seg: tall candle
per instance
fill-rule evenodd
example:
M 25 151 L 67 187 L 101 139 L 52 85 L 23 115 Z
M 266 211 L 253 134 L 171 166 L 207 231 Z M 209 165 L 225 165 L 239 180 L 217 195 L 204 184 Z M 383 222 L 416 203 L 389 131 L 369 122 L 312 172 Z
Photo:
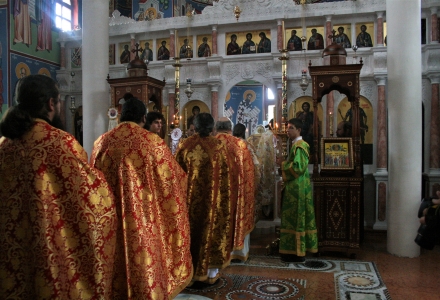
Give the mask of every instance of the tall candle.
M 170 105 L 166 106 L 166 130 L 170 129 L 169 128 L 169 106 Z
M 282 25 L 283 39 L 283 44 L 282 49 L 286 49 L 287 48 L 286 45 L 287 45 L 286 40 L 286 36 L 285 25 L 284 21 L 282 21 Z
M 179 57 L 178 52 L 178 33 L 176 29 L 175 31 L 175 57 Z
M 275 104 L 273 114 L 273 122 L 272 126 L 275 126 L 277 113 L 277 109 L 276 111 L 277 106 Z
M 187 120 L 188 120 L 187 113 L 187 109 L 186 107 L 184 112 L 185 114 L 185 122 L 184 120 L 185 124 L 185 129 L 184 127 L 185 131 L 188 127 Z
M 330 120 L 329 118 L 330 135 L 331 136 L 333 136 L 333 116 L 331 110 L 329 113 Z

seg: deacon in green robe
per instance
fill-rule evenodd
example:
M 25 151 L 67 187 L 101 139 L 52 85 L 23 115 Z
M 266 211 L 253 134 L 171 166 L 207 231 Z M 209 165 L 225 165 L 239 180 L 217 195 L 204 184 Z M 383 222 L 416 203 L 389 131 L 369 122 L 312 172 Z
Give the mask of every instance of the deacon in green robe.
M 279 250 L 282 260 L 288 262 L 305 262 L 306 251 L 313 253 L 318 252 L 318 244 L 317 233 L 310 178 L 308 170 L 309 156 L 310 146 L 301 138 L 302 120 L 295 118 L 288 121 L 288 136 L 293 141 L 291 149 L 287 160 L 277 159 L 278 163 L 281 167 L 284 184 L 281 209 L 281 216 L 280 239 Z

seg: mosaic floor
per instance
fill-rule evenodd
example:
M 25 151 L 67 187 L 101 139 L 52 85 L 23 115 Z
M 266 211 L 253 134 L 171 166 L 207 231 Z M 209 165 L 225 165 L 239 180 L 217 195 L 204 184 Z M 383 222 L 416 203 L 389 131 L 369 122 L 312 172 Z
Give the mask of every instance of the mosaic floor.
M 224 271 L 222 278 L 214 286 L 196 289 L 187 289 L 175 299 L 305 299 L 307 292 L 307 278 L 312 273 L 325 273 L 333 276 L 320 277 L 318 281 L 325 287 L 329 284 L 323 284 L 322 280 L 333 281 L 335 297 L 328 295 L 330 299 L 370 300 L 391 299 L 374 263 L 354 260 L 334 260 L 310 258 L 304 263 L 284 263 L 278 257 L 270 256 L 251 256 L 246 263 L 234 263 Z M 260 273 L 263 268 L 265 276 L 236 275 L 240 271 Z M 319 299 L 324 299 L 322 294 Z

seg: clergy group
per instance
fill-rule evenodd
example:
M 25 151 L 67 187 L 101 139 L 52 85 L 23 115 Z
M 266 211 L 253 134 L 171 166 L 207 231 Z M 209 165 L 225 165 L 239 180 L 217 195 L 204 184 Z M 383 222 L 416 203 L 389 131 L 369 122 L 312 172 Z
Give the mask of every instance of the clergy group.
M 96 139 L 90 158 L 76 139 L 62 129 L 60 114 L 60 94 L 56 82 L 49 77 L 41 75 L 29 75 L 18 82 L 15 106 L 11 107 L 0 122 L 0 227 L 0 299 L 172 299 L 184 289 L 196 282 L 215 283 L 232 260 L 248 260 L 250 234 L 259 218 L 271 209 L 274 198 L 271 192 L 279 167 L 285 184 L 282 201 L 280 247 L 281 258 L 286 261 L 303 262 L 306 251 L 317 252 L 317 237 L 308 166 L 309 145 L 300 138 L 302 122 L 298 119 L 289 120 L 287 134 L 293 142 L 287 157 L 280 157 L 279 140 L 271 130 L 263 130 L 249 140 L 245 139 L 246 127 L 222 117 L 215 121 L 209 113 L 199 113 L 193 120 L 194 132 L 181 140 L 174 155 L 157 132 L 147 130 L 158 117 L 148 121 L 146 105 L 136 97 L 128 99 L 123 103 L 118 125 Z

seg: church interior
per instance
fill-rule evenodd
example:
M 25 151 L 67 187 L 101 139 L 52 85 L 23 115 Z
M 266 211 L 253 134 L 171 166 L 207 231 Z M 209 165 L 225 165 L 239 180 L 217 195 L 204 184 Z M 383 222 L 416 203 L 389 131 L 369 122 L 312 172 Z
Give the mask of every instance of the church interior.
M 269 289 L 260 299 L 439 299 L 435 276 L 440 266 L 440 246 L 430 251 L 421 248 L 414 242 L 419 224 L 417 213 L 422 197 L 434 196 L 440 188 L 440 132 L 439 117 L 440 49 L 439 0 L 160 0 L 53 0 L 36 9 L 34 1 L 17 0 L 13 1 L 0 0 L 0 117 L 14 104 L 15 87 L 19 79 L 30 74 L 44 74 L 58 81 L 62 103 L 62 117 L 67 131 L 73 135 L 90 155 L 95 139 L 117 124 L 124 93 L 130 93 L 144 102 L 150 112 L 157 108 L 164 116 L 164 129 L 161 136 L 173 150 L 186 133 L 195 107 L 217 119 L 225 116 L 246 126 L 246 138 L 257 137 L 269 127 L 280 138 L 282 155 L 287 155 L 286 120 L 302 117 L 308 132 L 302 136 L 313 148 L 309 166 L 319 233 L 319 254 L 307 256 L 309 264 L 282 264 L 270 250 L 280 224 L 282 177 L 274 174 L 270 200 L 251 235 L 249 263 L 234 263 L 226 269 L 224 286 L 186 290 L 175 299 L 225 299 L 225 286 L 229 287 L 228 299 L 252 299 L 252 293 L 237 293 L 243 286 L 230 282 L 234 276 L 267 276 L 278 279 L 301 279 L 287 288 L 300 289 L 289 297 L 271 298 Z M 338 135 L 338 125 L 347 121 L 352 122 L 352 134 L 345 136 Z M 335 158 L 335 146 L 347 146 L 343 162 Z M 249 107 L 245 115 L 242 106 Z

